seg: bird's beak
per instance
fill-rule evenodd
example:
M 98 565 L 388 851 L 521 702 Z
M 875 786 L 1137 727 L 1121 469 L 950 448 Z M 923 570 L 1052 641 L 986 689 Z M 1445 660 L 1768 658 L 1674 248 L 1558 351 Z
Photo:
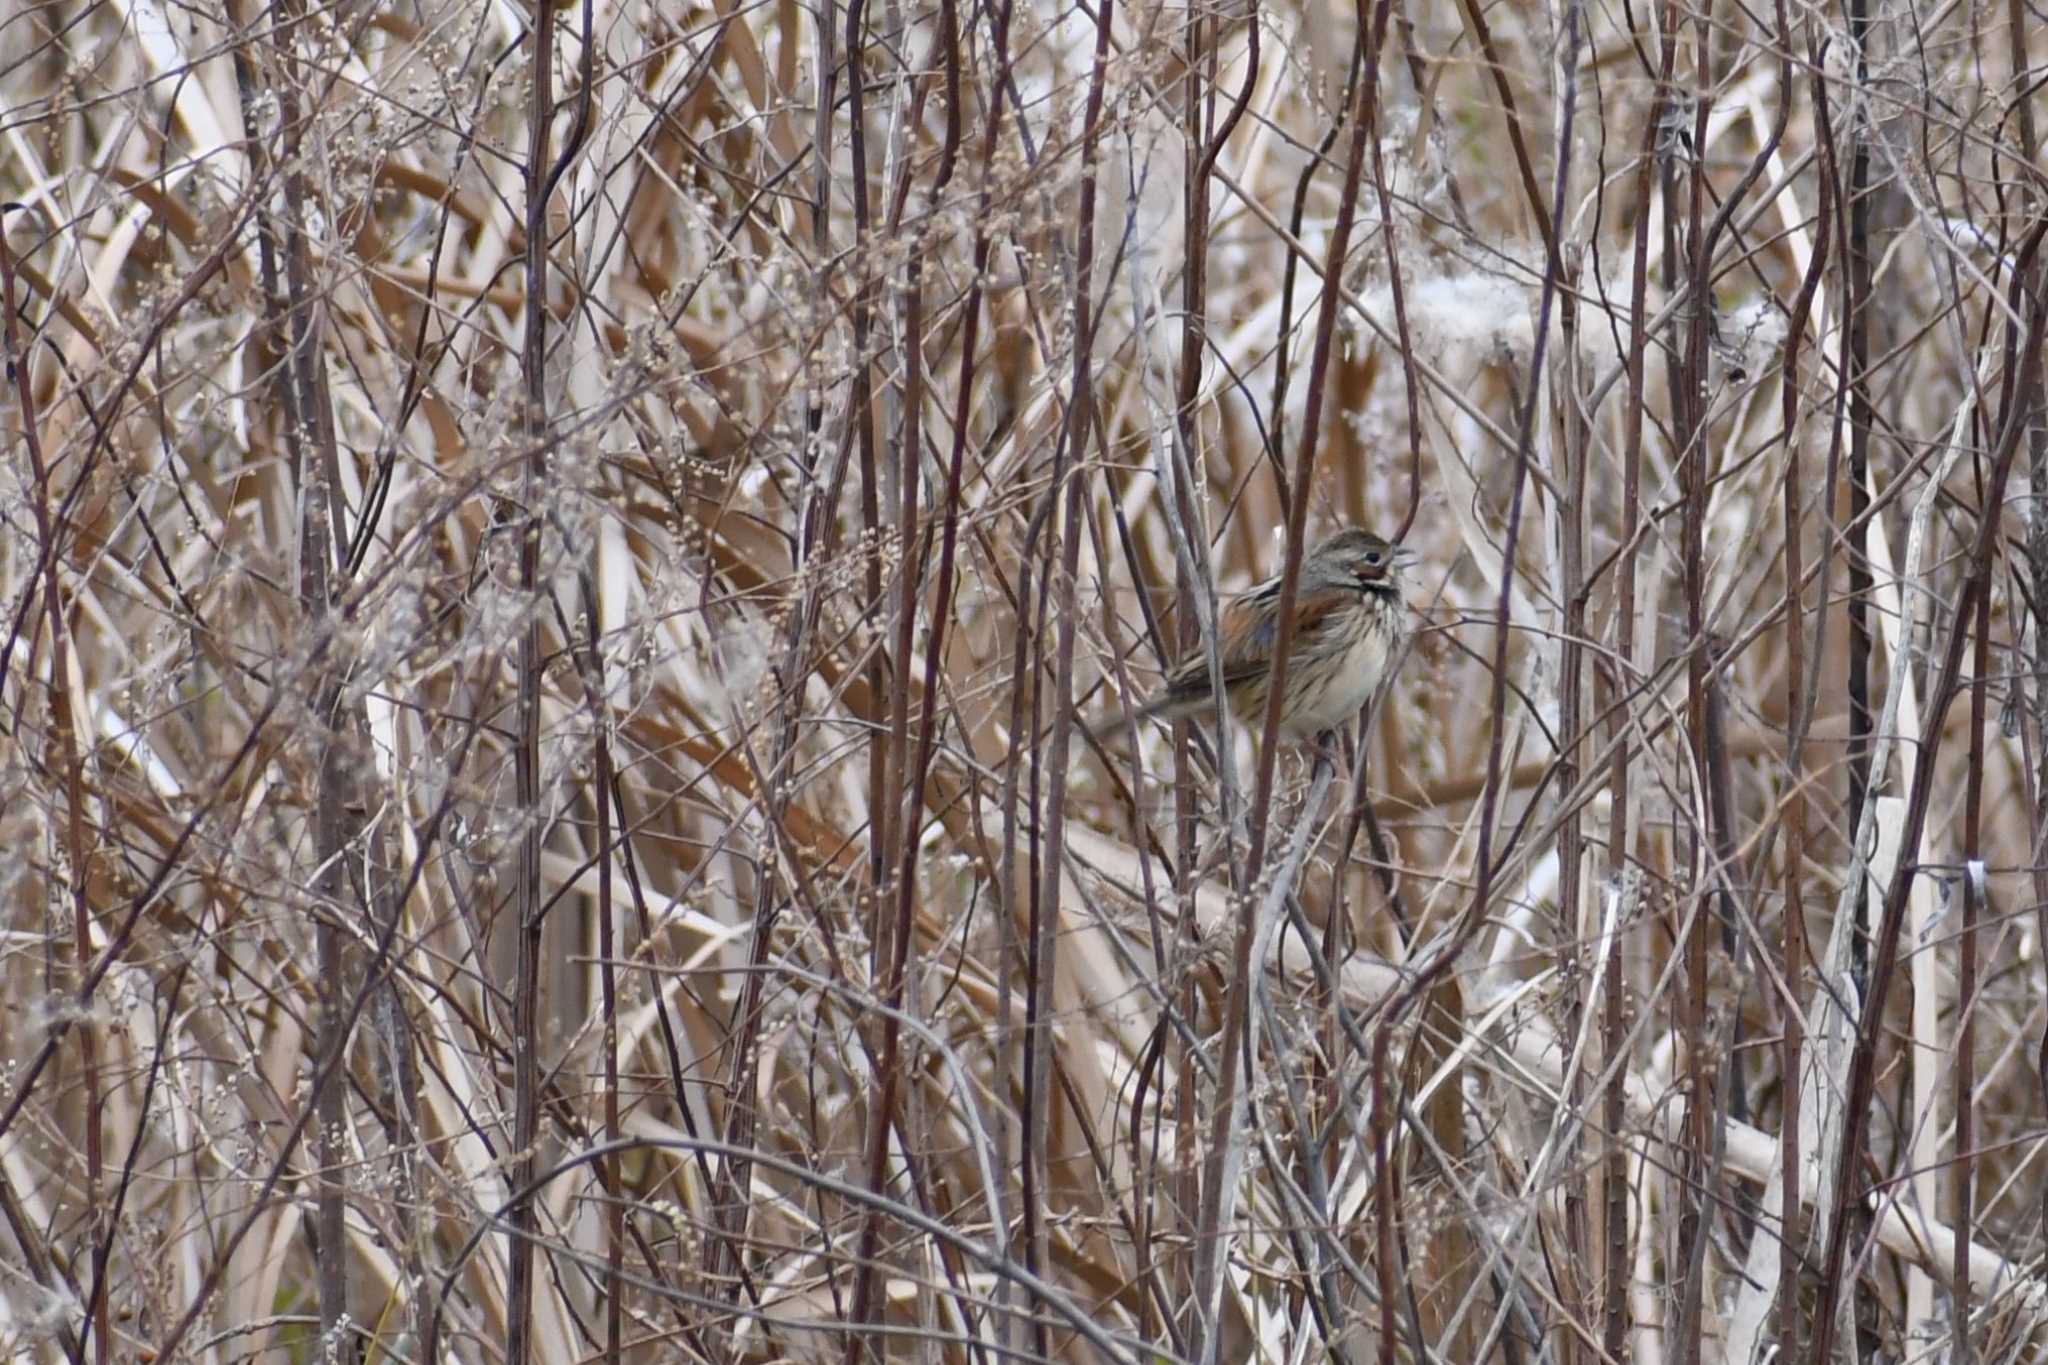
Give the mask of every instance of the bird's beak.
M 1415 551 L 1404 546 L 1395 546 L 1392 552 L 1392 566 L 1398 570 L 1408 568 L 1419 562 L 1420 555 Z

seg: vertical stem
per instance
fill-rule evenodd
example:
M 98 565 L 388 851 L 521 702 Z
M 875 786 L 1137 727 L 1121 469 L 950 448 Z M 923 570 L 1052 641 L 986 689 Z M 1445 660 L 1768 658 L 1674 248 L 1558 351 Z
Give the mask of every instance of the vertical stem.
M 522 354 L 525 408 L 521 430 L 528 447 L 523 481 L 517 582 L 525 613 L 518 640 L 515 787 L 521 827 L 514 903 L 518 917 L 513 1009 L 513 1132 L 507 1179 L 515 1192 L 528 1191 L 538 1170 L 539 1062 L 537 1054 L 544 899 L 540 876 L 544 824 L 540 783 L 540 720 L 543 653 L 538 606 L 543 495 L 547 479 L 547 400 L 546 379 L 550 162 L 555 19 L 551 7 L 534 11 L 529 99 L 529 149 L 523 173 L 526 200 L 525 321 Z M 508 1212 L 507 1365 L 526 1365 L 531 1357 L 534 1240 L 537 1226 L 534 1201 L 523 1197 Z
M 1625 1069 L 1620 1063 L 1628 1032 L 1623 987 L 1621 943 L 1633 897 L 1626 891 L 1631 877 L 1630 716 L 1619 714 L 1609 780 L 1612 801 L 1607 842 L 1607 873 L 1613 908 L 1605 929 L 1601 1032 L 1603 1057 L 1609 1078 L 1601 1106 L 1604 1135 L 1604 1300 L 1602 1347 L 1606 1360 L 1626 1359 L 1630 1265 L 1627 1225 L 1630 1198 L 1625 1120 Z M 1628 397 L 1623 416 L 1622 482 L 1614 637 L 1614 694 L 1623 696 L 1634 684 L 1634 637 L 1636 625 L 1636 549 L 1641 518 L 1641 473 L 1646 380 L 1648 239 L 1653 179 L 1675 66 L 1678 5 L 1667 0 L 1662 20 L 1659 70 L 1644 128 L 1636 176 L 1635 234 L 1629 304 Z
M 1958 949 L 1953 1091 L 1955 1133 L 1951 1171 L 1951 1221 L 1954 1231 L 1952 1338 L 1955 1365 L 1972 1365 L 1975 1359 L 1970 1329 L 1971 1291 L 1969 1256 L 1973 1230 L 1975 1142 L 1974 1106 L 1974 1008 L 1977 985 L 1977 931 L 1985 880 L 1982 839 L 1982 804 L 1990 658 L 1990 592 L 1978 595 L 1974 623 L 1958 620 L 1954 629 L 1974 628 L 1974 650 L 1970 682 L 1971 708 L 1963 838 L 1965 863 Z
M 602 621 L 597 594 L 599 545 L 595 545 L 581 572 L 586 642 L 585 670 L 586 692 L 591 710 L 596 829 L 598 947 L 603 1081 L 603 1142 L 613 1149 L 621 1139 L 617 1003 L 617 963 L 612 874 L 613 850 L 611 810 L 614 781 L 611 740 L 612 716 L 604 666 Z M 605 1326 L 605 1357 L 609 1365 L 618 1365 L 622 1349 L 623 1307 L 624 1206 L 619 1153 L 610 1150 L 598 1160 L 596 1175 L 606 1200 L 603 1215 L 606 1249 L 604 1280 Z
M 1027 770 L 1026 808 L 1030 816 L 1027 844 L 1028 897 L 1024 946 L 1026 1006 L 1023 1059 L 1022 1202 L 1026 1268 L 1042 1276 L 1050 1272 L 1051 1255 L 1048 1145 L 1051 1132 L 1051 961 L 1056 952 L 1056 935 L 1047 927 L 1045 812 L 1042 787 L 1046 765 L 1036 738 L 1041 732 L 1042 685 L 1028 687 L 1028 708 L 1022 732 L 1034 737 Z M 1031 607 L 1030 628 L 1019 635 L 1029 640 L 1028 674 L 1037 685 L 1044 677 L 1048 564 L 1035 567 L 1042 531 L 1058 501 L 1055 488 L 1041 501 L 1024 546 L 1025 565 L 1038 568 L 1038 592 L 1019 595 Z M 1051 1348 L 1043 1313 L 1030 1315 L 1033 1358 L 1046 1359 Z
M 1696 13 L 1692 139 L 1684 247 L 1686 304 L 1682 346 L 1671 353 L 1671 387 L 1675 441 L 1683 486 L 1683 571 L 1687 626 L 1687 739 L 1694 774 L 1710 773 L 1711 646 L 1706 633 L 1704 520 L 1706 516 L 1708 441 L 1703 412 L 1707 338 L 1712 316 L 1710 244 L 1703 219 L 1707 120 L 1712 98 L 1709 56 L 1711 49 L 1710 6 Z M 1676 1185 L 1680 1204 L 1677 1232 L 1679 1296 L 1675 1334 L 1678 1365 L 1700 1365 L 1705 1249 L 1713 1163 L 1707 1049 L 1707 915 L 1686 914 L 1682 953 L 1686 978 L 1679 1009 L 1686 1070 L 1684 1164 Z M 1701 817 L 1690 823 L 1691 866 L 1697 871 L 1708 868 L 1715 846 L 1713 801 L 1706 790 L 1692 793 Z M 1666 231 L 1676 234 L 1675 159 L 1667 162 Z M 1694 895 L 1707 896 L 1709 877 L 1695 884 Z
M 875 287 L 873 272 L 864 270 L 856 282 L 849 309 L 854 361 L 848 414 L 860 459 L 864 605 L 868 621 L 883 621 L 880 543 L 882 528 L 878 461 L 873 410 L 873 366 L 868 358 Z M 848 81 L 850 189 L 854 220 L 855 260 L 865 260 L 872 227 L 867 156 L 864 77 L 866 0 L 849 0 L 845 22 L 845 67 Z M 892 752 L 890 732 L 883 730 L 873 734 L 867 759 L 868 807 L 872 836 L 869 841 L 869 878 L 879 903 L 886 901 L 890 858 L 890 806 L 888 780 Z M 878 648 L 871 651 L 867 670 L 870 695 L 877 700 L 891 694 L 889 654 Z
M 1848 24 L 1855 74 L 1846 135 L 1850 140 L 1849 182 L 1845 194 L 1847 244 L 1843 259 L 1844 354 L 1842 368 L 1849 410 L 1849 525 L 1860 529 L 1855 535 L 1881 534 L 1881 529 L 1865 527 L 1870 508 L 1869 457 L 1873 411 L 1868 389 L 1870 303 L 1873 267 L 1870 236 L 1869 29 L 1868 0 L 1848 0 Z M 1847 572 L 1848 657 L 1847 829 L 1860 830 L 1872 785 L 1871 737 L 1873 726 L 1869 678 L 1872 643 L 1870 604 L 1872 577 L 1869 559 L 1853 538 L 1845 537 Z M 1870 979 L 1868 879 L 1856 878 L 1848 956 L 1852 980 L 1860 987 Z M 1836 1205 L 1837 1234 L 1844 1221 L 1865 1228 L 1869 1219 L 1862 1209 Z M 1851 1288 L 1859 1297 L 1859 1321 L 1869 1305 L 1861 1276 Z M 1832 1322 L 1821 1325 L 1817 1342 L 1832 1328 Z M 1845 1169 L 1857 1164 L 1845 1159 Z
M 1056 447 L 1046 510 L 1064 502 L 1060 563 L 1044 587 L 1059 598 L 1051 694 L 1053 725 L 1045 768 L 1049 776 L 1040 892 L 1035 898 L 1030 1073 L 1036 1088 L 1027 1092 L 1033 1133 L 1033 1173 L 1043 1200 L 1050 1173 L 1054 997 L 1065 870 L 1066 791 L 1073 730 L 1073 660 L 1079 612 L 1076 581 L 1080 544 L 1086 534 L 1081 497 L 1081 464 L 1093 430 L 1094 398 L 1090 372 L 1096 331 L 1092 307 L 1098 148 L 1114 14 L 1114 0 L 1103 0 L 1097 18 L 1097 35 L 1083 117 L 1077 242 L 1071 290 L 1073 353 L 1066 427 Z M 1040 1226 L 1034 1259 L 1041 1274 L 1050 1266 L 1048 1229 Z
M 1849 468 L 1849 527 L 1864 527 L 1870 506 L 1869 459 L 1872 413 L 1867 380 L 1871 275 L 1868 113 L 1859 97 L 1851 100 L 1846 136 L 1850 139 L 1850 180 L 1845 192 L 1848 241 L 1844 260 L 1845 382 L 1847 386 L 1850 421 Z M 1845 828 L 1858 830 L 1870 792 L 1872 711 L 1868 684 L 1872 640 L 1868 606 L 1872 585 L 1869 559 L 1851 544 L 1847 549 L 1849 638 L 1848 645 L 1848 803 Z M 1848 0 L 1849 30 L 1855 68 L 1855 92 L 1868 93 L 1868 0 Z M 1856 929 L 1851 938 L 1852 973 L 1859 984 L 1868 979 L 1868 945 L 1864 929 L 1868 915 L 1866 886 L 1860 881 L 1853 894 Z
M 1581 261 L 1578 245 L 1550 244 L 1560 272 L 1559 325 L 1562 348 L 1550 388 L 1554 413 L 1554 468 L 1567 492 L 1557 505 L 1559 588 L 1562 612 L 1559 658 L 1558 784 L 1562 791 L 1575 792 L 1581 780 L 1585 723 L 1584 707 L 1586 623 L 1589 594 L 1585 564 L 1585 498 L 1591 442 L 1583 396 L 1582 347 L 1577 302 Z M 1558 835 L 1558 905 L 1564 951 L 1562 999 L 1567 1036 L 1582 1037 L 1586 982 L 1582 914 L 1585 847 L 1583 806 L 1574 800 L 1565 808 Z M 1586 1268 L 1593 1265 L 1588 1226 L 1588 1168 L 1582 1157 L 1587 1124 L 1566 1124 L 1564 1227 L 1565 1248 L 1573 1266 L 1574 1311 L 1590 1322 L 1596 1313 Z M 1567 1079 L 1567 1112 L 1576 1115 L 1585 1113 L 1586 1069 L 1573 1066 Z M 1553 78 L 1560 92 L 1578 85 L 1577 50 L 1560 48 L 1559 57 L 1572 56 L 1574 65 L 1554 67 Z M 1505 85 L 1504 73 L 1495 68 L 1496 84 Z M 1543 384 L 1542 376 L 1532 376 L 1532 385 Z M 1531 193 L 1532 207 L 1542 202 Z
M 919 807 L 897 810 L 886 782 L 891 764 L 891 729 L 873 736 L 868 754 L 869 878 L 877 908 L 889 903 L 891 854 L 898 858 L 905 883 L 895 918 L 878 914 L 873 939 L 882 996 L 888 1003 L 878 1064 L 879 1094 L 866 1115 L 865 1165 L 871 1190 L 886 1193 L 888 1136 L 892 1128 L 900 1083 L 900 1018 L 913 924 L 911 915 L 914 836 L 922 815 Z M 860 453 L 865 599 L 870 620 L 881 620 L 879 468 L 874 438 L 872 372 L 868 356 L 873 285 L 865 272 L 855 285 L 849 311 L 854 355 L 848 419 Z M 871 224 L 866 147 L 864 65 L 866 0 L 850 0 L 845 14 L 844 67 L 848 83 L 850 184 L 856 260 L 865 257 Z M 852 1322 L 864 1328 L 876 1320 L 872 1296 L 874 1264 L 880 1245 L 881 1209 L 871 1207 L 863 1218 L 855 1269 Z M 876 649 L 868 668 L 871 694 L 879 700 L 888 685 L 884 652 Z M 880 1337 L 857 1330 L 846 1337 L 845 1359 L 852 1365 L 863 1347 L 875 1350 Z M 903 849 L 893 849 L 888 838 L 898 817 L 905 828 Z M 927 710 L 937 705 L 929 686 L 924 696 Z M 817 148 L 822 161 L 830 161 L 822 136 Z
M 1776 999 L 1779 1025 L 1781 1226 L 1779 1231 L 1778 1310 L 1780 1359 L 1796 1359 L 1801 1335 L 1800 1293 L 1803 1259 L 1801 1239 L 1794 1234 L 1802 1210 L 1800 1122 L 1805 1019 L 1803 992 L 1807 935 L 1803 907 L 1803 879 L 1807 845 L 1804 746 L 1813 694 L 1808 675 L 1805 635 L 1802 441 L 1799 431 L 1799 353 L 1832 243 L 1831 221 L 1836 205 L 1831 178 L 1821 175 L 1811 260 L 1789 317 L 1781 386 L 1787 469 L 1783 481 L 1786 603 L 1786 709 L 1789 725 L 1784 783 L 1789 796 L 1783 815 L 1785 838 L 1780 954 L 1781 975 L 1790 998 Z M 1776 0 L 1781 52 L 1781 100 L 1792 99 L 1789 20 L 1785 0 Z
M 1560 416 L 1558 447 L 1564 462 L 1563 481 L 1568 491 L 1558 506 L 1560 529 L 1559 560 L 1563 604 L 1559 691 L 1558 786 L 1565 792 L 1577 791 L 1580 782 L 1584 725 L 1584 669 L 1588 591 L 1585 572 L 1585 498 L 1590 442 L 1583 411 L 1579 359 L 1581 355 L 1576 299 L 1578 259 L 1575 248 L 1567 253 L 1568 271 L 1560 301 L 1560 334 L 1564 345 L 1554 397 Z M 1558 905 L 1566 956 L 1564 994 L 1567 1036 L 1580 1037 L 1586 994 L 1584 945 L 1580 942 L 1584 847 L 1583 808 L 1575 801 L 1566 810 L 1559 831 Z M 1592 1266 L 1587 1227 L 1587 1174 L 1581 1153 L 1586 1126 L 1572 1123 L 1564 1165 L 1572 1173 L 1565 1188 L 1565 1233 L 1569 1252 L 1578 1268 Z M 1567 1107 L 1574 1114 L 1585 1112 L 1585 1068 L 1576 1066 L 1570 1073 Z M 1590 1308 L 1588 1276 L 1576 1276 L 1583 1304 Z
M 279 0 L 275 40 L 279 66 L 278 103 L 284 174 L 283 260 L 286 278 L 284 322 L 287 350 L 282 382 L 285 434 L 299 510 L 298 597 L 303 618 L 314 630 L 325 629 L 334 602 L 333 545 L 340 515 L 338 454 L 324 365 L 320 301 L 315 298 L 307 231 L 306 136 L 311 127 L 306 74 L 294 51 L 304 13 L 300 0 Z M 341 671 L 332 664 L 318 672 L 311 693 L 317 759 L 313 851 L 317 873 L 314 935 L 319 1009 L 316 1050 L 323 1078 L 312 1099 L 318 1116 L 315 1138 L 317 1262 L 322 1350 L 345 1355 L 355 1349 L 341 1340 L 348 1311 L 348 1258 L 342 1171 L 347 1155 L 347 1087 L 339 1075 L 350 1033 L 344 932 L 339 920 L 348 886 L 344 860 L 348 844 L 349 764 L 342 740 L 339 710 Z

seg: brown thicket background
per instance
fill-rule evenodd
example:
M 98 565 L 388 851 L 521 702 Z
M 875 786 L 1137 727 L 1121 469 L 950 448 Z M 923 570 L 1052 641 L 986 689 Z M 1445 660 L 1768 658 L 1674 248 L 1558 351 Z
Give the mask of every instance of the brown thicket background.
M 0 16 L 0 198 L 6 199 L 0 802 L 0 1342 L 24 1360 L 294 1361 L 2036 1361 L 2048 1350 L 2043 1077 L 2048 561 L 2042 15 L 2022 0 L 1198 5 L 1012 0 L 402 1 L 10 0 Z M 1412 653 L 1376 713 L 1327 750 L 1111 719 L 1199 641 L 1216 604 L 1340 523 L 1370 524 L 1418 551 Z

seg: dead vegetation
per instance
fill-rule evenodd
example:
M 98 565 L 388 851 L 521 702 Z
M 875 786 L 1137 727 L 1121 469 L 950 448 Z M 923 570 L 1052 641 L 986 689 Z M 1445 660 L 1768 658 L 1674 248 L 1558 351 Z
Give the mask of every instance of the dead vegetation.
M 120 5 L 61 1 L 0 11 L 6 333 L 0 971 L 0 1341 L 25 1360 L 699 1360 L 2032 1361 L 2046 1348 L 2043 946 L 2048 488 L 2038 14 L 2021 4 L 1130 7 L 939 3 Z M 1421 558 L 1414 650 L 1369 724 L 1322 752 L 1106 721 L 1202 639 L 1217 602 L 1344 522 L 1401 534 Z

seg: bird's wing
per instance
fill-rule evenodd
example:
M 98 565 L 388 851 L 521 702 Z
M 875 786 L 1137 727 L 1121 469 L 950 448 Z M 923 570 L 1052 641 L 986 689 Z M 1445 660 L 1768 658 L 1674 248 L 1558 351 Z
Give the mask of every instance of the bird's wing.
M 1273 608 L 1277 604 L 1278 592 L 1268 593 L 1262 590 L 1231 603 L 1232 610 L 1226 612 L 1220 646 L 1226 684 L 1254 676 L 1268 667 L 1279 640 L 1279 615 Z M 1297 649 L 1335 625 L 1339 614 L 1352 603 L 1349 595 L 1339 590 L 1326 589 L 1298 594 L 1296 604 L 1296 627 L 1294 644 Z

